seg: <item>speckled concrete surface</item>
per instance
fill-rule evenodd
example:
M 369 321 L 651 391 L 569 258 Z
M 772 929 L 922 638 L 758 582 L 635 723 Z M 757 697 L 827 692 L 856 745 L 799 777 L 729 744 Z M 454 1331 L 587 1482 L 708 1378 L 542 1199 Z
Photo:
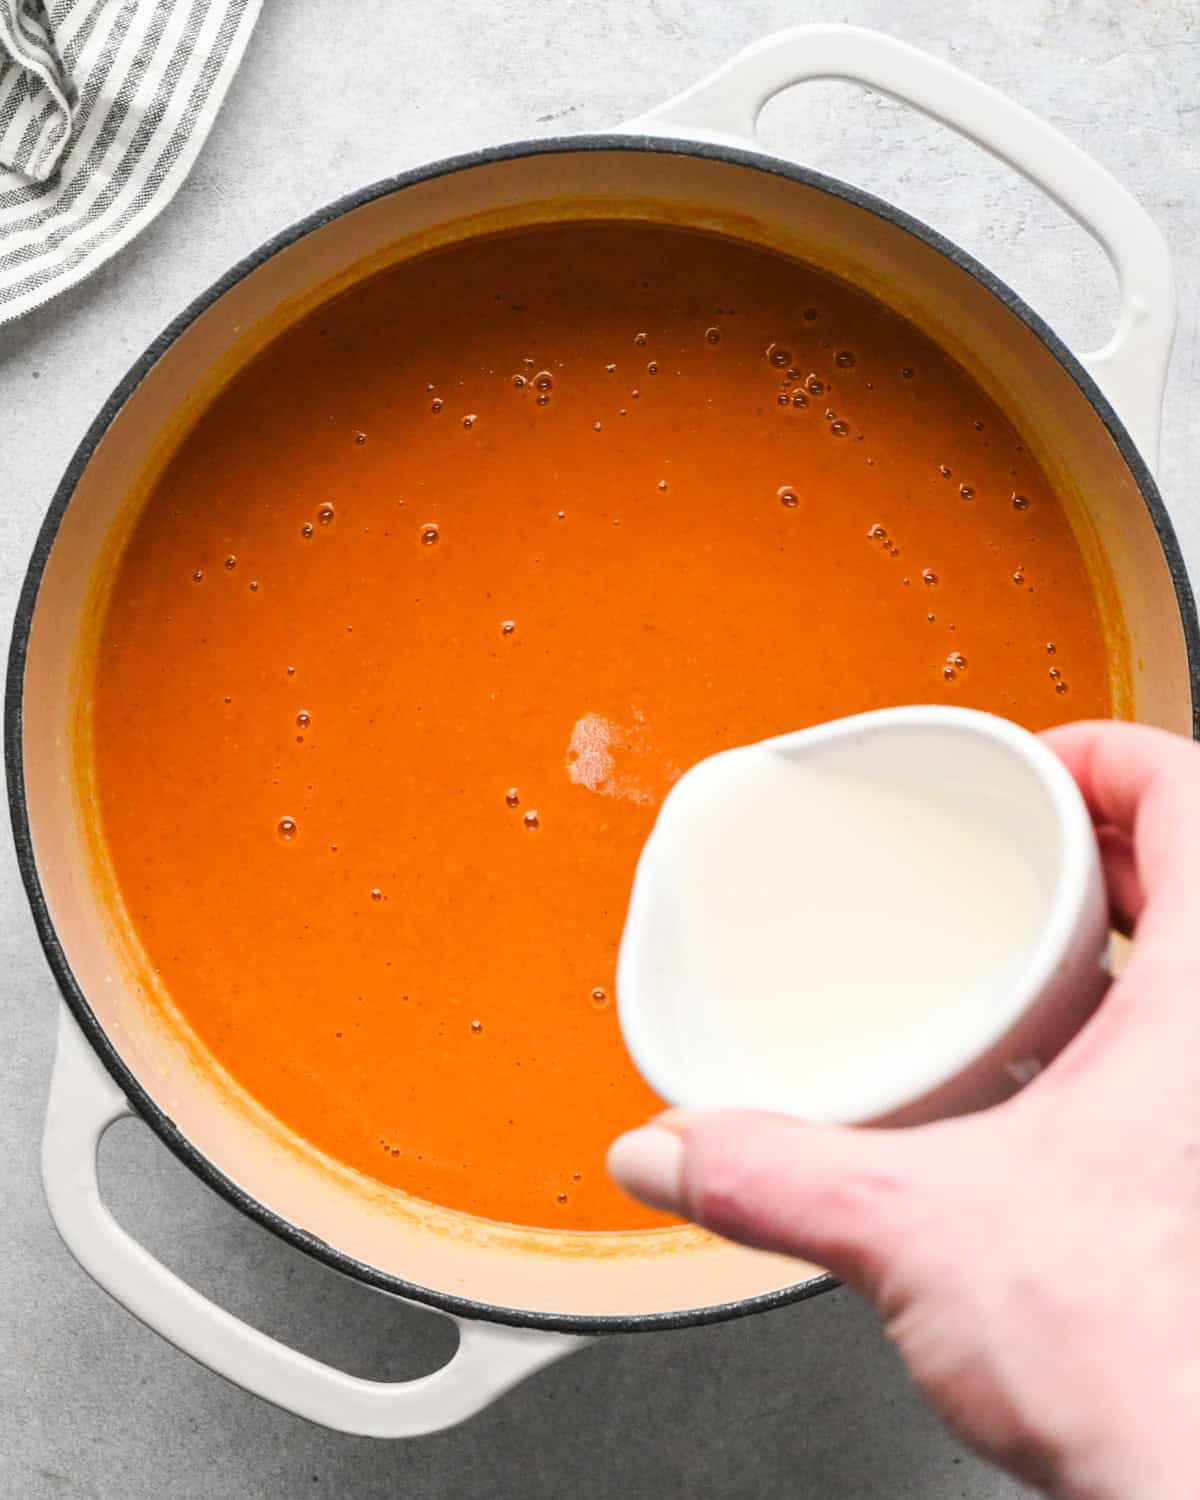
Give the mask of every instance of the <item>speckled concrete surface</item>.
M 695 0 L 463 0 L 450 5 L 429 0 L 279 0 L 268 4 L 242 70 L 189 183 L 148 233 L 90 283 L 0 333 L 0 612 L 7 621 L 39 520 L 73 448 L 111 387 L 161 325 L 230 263 L 290 221 L 351 188 L 424 160 L 506 138 L 601 127 L 631 116 L 699 77 L 739 47 L 777 26 L 816 19 L 874 24 L 950 57 L 1056 122 L 1133 188 L 1164 228 L 1176 257 L 1182 315 L 1168 391 L 1161 478 L 1194 572 L 1200 560 L 1200 508 L 1192 485 L 1200 462 L 1200 11 L 1158 0 L 1011 0 L 1002 8 L 976 0 L 744 0 L 726 7 Z M 914 1396 L 868 1309 L 842 1293 L 758 1319 L 697 1332 L 601 1343 L 532 1381 L 467 1427 L 423 1441 L 390 1445 L 336 1437 L 265 1407 L 179 1356 L 108 1301 L 60 1248 L 43 1206 L 36 1165 L 56 1002 L 5 838 L 0 847 L 0 1317 L 0 1497 L 164 1500 L 522 1497 L 868 1497 L 983 1500 L 1022 1492 L 956 1448 Z M 890 102 L 824 83 L 776 100 L 763 117 L 769 146 L 861 183 L 915 211 L 982 256 L 1072 340 L 1100 342 L 1112 311 L 1113 281 L 1095 247 L 1055 209 L 973 148 Z M 361 1373 L 397 1377 L 429 1369 L 449 1352 L 451 1335 L 439 1318 L 392 1307 L 288 1251 L 204 1191 L 137 1125 L 120 1126 L 103 1150 L 106 1193 L 121 1218 L 188 1279 L 265 1328 Z

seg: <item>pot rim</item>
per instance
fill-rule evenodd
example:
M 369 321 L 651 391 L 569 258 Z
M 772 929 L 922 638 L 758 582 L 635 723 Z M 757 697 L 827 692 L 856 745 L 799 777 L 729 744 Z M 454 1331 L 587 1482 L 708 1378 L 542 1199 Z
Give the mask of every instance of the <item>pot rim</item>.
M 199 1179 L 253 1220 L 323 1264 L 372 1287 L 457 1317 L 576 1334 L 645 1332 L 697 1326 L 733 1319 L 797 1302 L 835 1288 L 839 1281 L 824 1273 L 773 1292 L 694 1309 L 626 1315 L 559 1314 L 492 1305 L 418 1285 L 359 1261 L 277 1214 L 225 1176 L 170 1120 L 115 1051 L 74 975 L 58 937 L 40 882 L 26 800 L 23 753 L 23 690 L 28 644 L 42 577 L 64 515 L 91 457 L 129 397 L 180 335 L 223 294 L 280 251 L 349 212 L 410 186 L 477 167 L 546 154 L 605 151 L 699 157 L 781 177 L 838 197 L 898 227 L 966 272 L 1033 332 L 1068 373 L 1104 425 L 1134 479 L 1158 535 L 1180 612 L 1188 663 L 1194 735 L 1200 739 L 1200 623 L 1190 582 L 1175 532 L 1153 476 L 1114 408 L 1070 349 L 1020 296 L 973 256 L 923 222 L 870 193 L 841 180 L 760 151 L 681 138 L 613 132 L 517 141 L 440 159 L 381 180 L 337 199 L 271 236 L 203 291 L 159 333 L 119 382 L 82 438 L 55 492 L 37 536 L 16 607 L 7 668 L 3 737 L 9 808 L 19 868 L 40 942 L 63 998 L 88 1041 L 142 1120 Z

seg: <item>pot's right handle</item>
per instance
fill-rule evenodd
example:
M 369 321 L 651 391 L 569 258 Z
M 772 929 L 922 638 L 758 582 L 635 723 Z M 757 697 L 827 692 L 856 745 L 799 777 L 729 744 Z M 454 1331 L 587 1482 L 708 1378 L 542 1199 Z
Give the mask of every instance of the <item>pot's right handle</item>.
M 857 27 L 819 24 L 778 31 L 745 49 L 709 77 L 624 127 L 626 131 L 752 145 L 758 117 L 767 100 L 791 85 L 812 79 L 838 79 L 862 84 L 912 106 L 986 148 L 1048 194 L 1100 243 L 1117 271 L 1121 299 L 1117 329 L 1103 348 L 1079 356 L 1125 423 L 1151 467 L 1156 464 L 1164 384 L 1175 325 L 1174 281 L 1169 253 L 1161 232 L 1139 203 L 1106 170 L 1054 128 L 1000 92 L 951 65 L 891 36 Z
M 527 1375 L 576 1348 L 583 1340 L 569 1335 L 456 1318 L 460 1345 L 448 1363 L 431 1374 L 405 1382 L 379 1382 L 352 1376 L 296 1351 L 239 1320 L 184 1283 L 119 1226 L 100 1199 L 96 1150 L 109 1125 L 134 1112 L 63 1004 L 42 1152 L 43 1181 L 51 1214 L 64 1243 L 82 1266 L 110 1295 L 162 1337 L 230 1381 L 288 1411 L 331 1428 L 356 1435 L 395 1438 L 429 1434 L 469 1418 Z

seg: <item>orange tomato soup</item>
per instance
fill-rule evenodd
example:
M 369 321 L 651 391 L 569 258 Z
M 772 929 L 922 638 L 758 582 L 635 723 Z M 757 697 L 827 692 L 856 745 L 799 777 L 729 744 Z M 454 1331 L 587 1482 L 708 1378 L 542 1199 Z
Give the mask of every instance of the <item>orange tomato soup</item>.
M 1112 710 L 1113 665 L 1084 561 L 1065 514 L 1012 424 L 935 344 L 874 300 L 803 265 L 734 241 L 653 225 L 580 223 L 494 236 L 396 267 L 327 304 L 281 335 L 210 403 L 158 478 L 120 559 L 97 645 L 93 702 L 94 782 L 110 864 L 148 963 L 210 1053 L 271 1113 L 334 1158 L 412 1195 L 495 1220 L 564 1229 L 623 1230 L 668 1222 L 626 1199 L 604 1174 L 605 1147 L 658 1106 L 624 1053 L 614 1007 L 614 966 L 634 865 L 664 792 L 685 767 L 714 751 L 837 716 L 914 700 L 994 709 L 1035 728 Z

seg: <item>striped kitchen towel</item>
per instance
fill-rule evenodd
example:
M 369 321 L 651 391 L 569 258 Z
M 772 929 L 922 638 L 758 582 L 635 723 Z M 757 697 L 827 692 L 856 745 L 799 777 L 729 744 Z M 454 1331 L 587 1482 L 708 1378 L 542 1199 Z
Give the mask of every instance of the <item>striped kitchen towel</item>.
M 262 0 L 0 0 L 0 324 L 16 317 L 84 279 L 138 234 L 167 204 L 185 178 L 209 130 L 253 28 Z

